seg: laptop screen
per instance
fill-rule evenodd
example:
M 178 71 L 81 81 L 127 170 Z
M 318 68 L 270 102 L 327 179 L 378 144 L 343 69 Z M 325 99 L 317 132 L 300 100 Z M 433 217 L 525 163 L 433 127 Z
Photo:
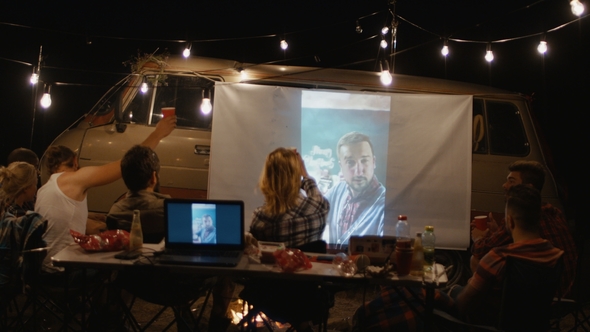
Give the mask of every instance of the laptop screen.
M 166 226 L 166 248 L 176 249 L 198 249 L 243 250 L 244 221 L 244 206 L 242 201 L 202 200 L 166 199 L 165 204 Z

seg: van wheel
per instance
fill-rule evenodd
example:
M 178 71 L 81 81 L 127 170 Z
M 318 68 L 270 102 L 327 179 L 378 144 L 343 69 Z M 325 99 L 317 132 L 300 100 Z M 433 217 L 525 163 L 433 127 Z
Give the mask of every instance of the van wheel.
M 436 263 L 441 264 L 446 267 L 453 265 L 453 268 L 447 272 L 448 283 L 443 287 L 441 287 L 441 291 L 446 291 L 456 284 L 465 285 L 471 275 L 469 265 L 469 251 L 444 250 L 440 249 L 435 251 L 435 259 Z

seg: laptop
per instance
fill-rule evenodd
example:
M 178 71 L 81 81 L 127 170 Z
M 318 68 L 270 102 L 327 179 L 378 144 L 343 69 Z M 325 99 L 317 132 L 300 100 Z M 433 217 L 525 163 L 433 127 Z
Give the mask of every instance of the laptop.
M 236 267 L 241 258 L 244 248 L 244 201 L 209 200 L 205 199 L 165 199 L 164 204 L 166 226 L 165 243 L 165 248 L 163 253 L 157 257 L 158 262 L 164 264 L 173 264 L 211 266 Z

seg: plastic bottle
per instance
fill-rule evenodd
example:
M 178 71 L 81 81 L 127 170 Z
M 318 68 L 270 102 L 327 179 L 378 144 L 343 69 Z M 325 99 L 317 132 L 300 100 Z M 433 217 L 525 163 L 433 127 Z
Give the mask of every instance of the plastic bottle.
M 424 252 L 421 238 L 423 233 L 417 232 L 416 237 L 414 243 L 412 261 L 411 270 L 410 274 L 413 276 L 423 276 L 424 272 Z
M 407 216 L 405 215 L 399 215 L 398 217 L 398 221 L 396 225 L 396 236 L 398 240 L 401 239 L 405 239 L 410 240 L 410 229 L 409 225 L 407 221 Z
M 435 248 L 435 241 L 434 226 L 425 226 L 425 231 L 422 235 L 422 244 L 424 252 L 424 272 L 431 272 L 433 267 L 434 262 Z
M 140 217 L 140 210 L 133 210 L 133 218 L 131 227 L 130 236 L 129 250 L 131 251 L 139 249 L 143 246 L 143 236 Z

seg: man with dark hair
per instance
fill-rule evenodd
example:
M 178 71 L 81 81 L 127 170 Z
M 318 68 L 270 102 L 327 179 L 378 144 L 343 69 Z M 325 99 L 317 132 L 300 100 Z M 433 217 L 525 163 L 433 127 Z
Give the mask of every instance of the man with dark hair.
M 491 249 L 479 262 L 472 277 L 464 288 L 459 287 L 450 292 L 455 295 L 456 304 L 460 314 L 469 315 L 472 323 L 484 324 L 495 323 L 500 309 L 494 306 L 500 303 L 501 291 L 506 258 L 510 256 L 518 259 L 530 261 L 543 266 L 551 267 L 555 265 L 563 254 L 563 250 L 554 247 L 549 241 L 542 238 L 540 233 L 541 197 L 539 190 L 528 185 L 517 184 L 508 188 L 505 212 L 505 229 L 512 240 L 509 244 Z M 485 305 L 485 310 L 479 309 L 481 305 Z
M 373 146 L 368 136 L 358 132 L 350 132 L 341 137 L 337 145 L 337 153 L 342 176 L 342 181 L 330 189 L 325 196 L 330 203 L 330 211 L 328 215 L 326 231 L 324 232 L 323 239 L 332 244 L 344 245 L 348 244 L 351 235 L 383 235 L 383 226 L 385 195 L 385 188 L 378 180 L 374 173 L 376 166 L 376 158 L 374 154 Z
M 19 161 L 26 162 L 38 168 L 39 164 L 39 159 L 35 152 L 29 149 L 23 148 L 22 147 L 13 150 L 7 157 L 7 165 L 11 164 L 11 163 Z
M 135 145 L 126 153 L 121 161 L 121 171 L 123 180 L 129 190 L 124 199 L 117 202 L 112 206 L 107 217 L 107 222 L 110 228 L 116 228 L 130 230 L 132 220 L 133 210 L 140 210 L 140 214 L 145 243 L 159 243 L 165 234 L 164 207 L 164 199 L 171 196 L 158 193 L 160 164 L 157 154 L 147 146 Z
M 569 291 L 574 280 L 576 271 L 577 254 L 574 242 L 564 217 L 560 210 L 545 202 L 542 205 L 540 215 L 540 234 L 542 238 L 550 241 L 553 246 L 564 251 L 564 268 L 559 290 L 561 295 L 566 295 Z M 490 212 L 488 225 L 488 229 L 483 231 L 473 227 L 471 234 L 473 242 L 471 250 L 472 250 L 471 266 L 472 270 L 476 268 L 480 259 L 492 249 L 512 243 L 512 238 L 509 232 L 502 224 L 498 225 Z M 509 173 L 503 187 L 506 193 L 514 186 L 521 184 L 529 186 L 541 191 L 544 183 L 545 175 L 544 168 L 540 163 L 533 161 L 520 160 L 513 163 L 508 167 Z

